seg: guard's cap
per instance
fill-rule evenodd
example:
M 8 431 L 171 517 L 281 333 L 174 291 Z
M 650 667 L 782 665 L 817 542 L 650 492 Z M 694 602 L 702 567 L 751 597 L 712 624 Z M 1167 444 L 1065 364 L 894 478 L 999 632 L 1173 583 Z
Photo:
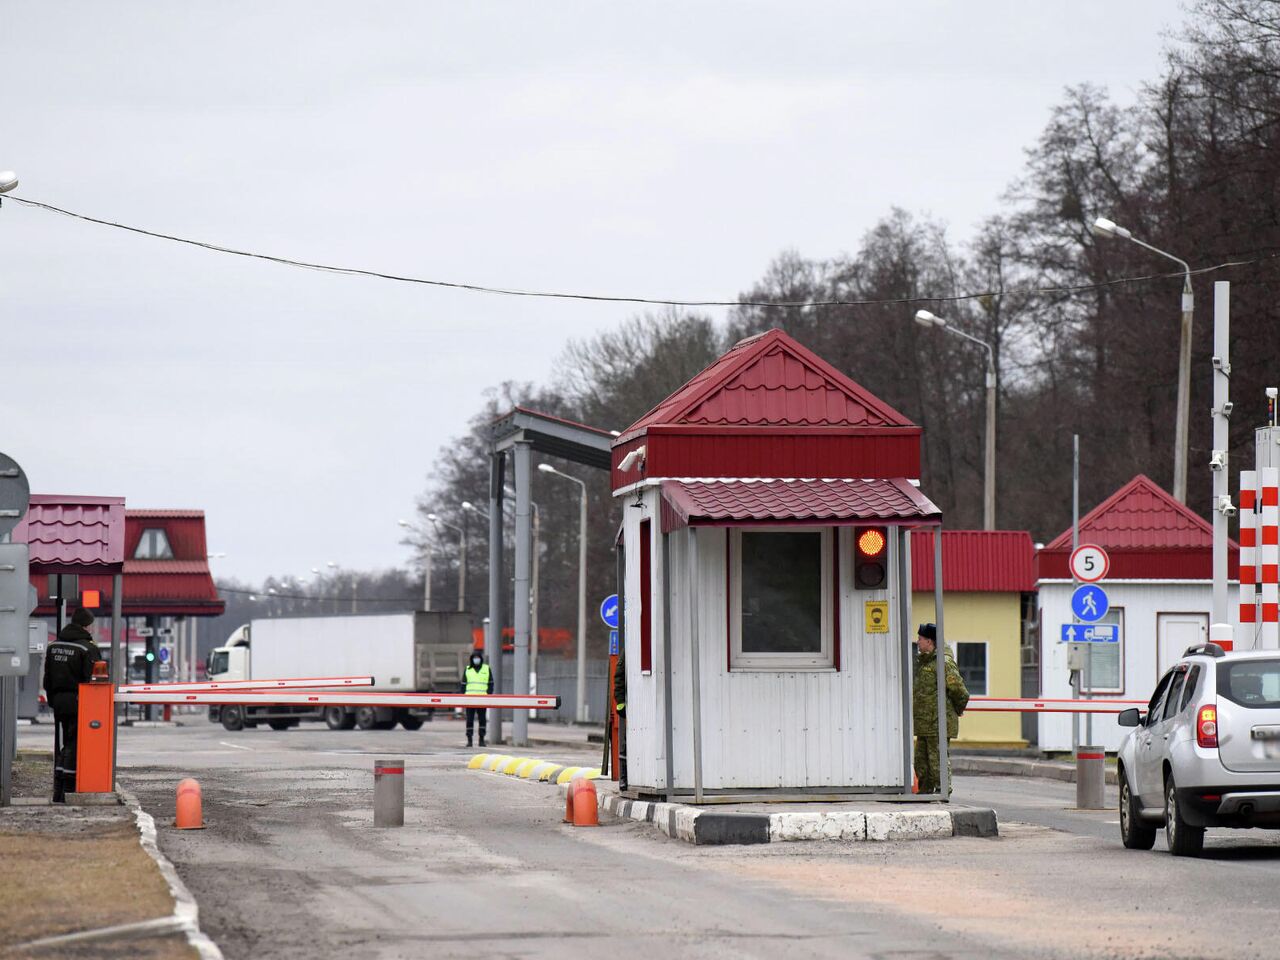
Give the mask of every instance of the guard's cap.
M 917 631 L 917 635 L 934 641 L 936 642 L 936 624 L 929 622 L 920 624 Z

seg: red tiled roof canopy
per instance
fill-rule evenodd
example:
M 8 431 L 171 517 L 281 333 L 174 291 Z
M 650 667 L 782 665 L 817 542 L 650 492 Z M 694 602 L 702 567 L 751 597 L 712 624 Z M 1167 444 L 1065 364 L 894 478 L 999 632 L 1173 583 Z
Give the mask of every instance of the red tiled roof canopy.
M 991 531 L 947 530 L 942 534 L 944 590 L 950 592 L 1031 592 L 1035 590 L 1034 547 L 1028 531 Z M 933 554 L 933 531 L 913 531 L 911 543 L 912 587 L 918 591 L 932 591 L 934 587 Z
M 822 478 L 865 477 L 919 477 L 920 427 L 783 332 L 775 329 L 742 341 L 626 429 L 613 446 L 613 478 L 615 490 L 644 477 L 719 476 Z M 618 468 L 623 457 L 644 444 L 644 465 L 623 472 Z
M 13 541 L 28 544 L 30 570 L 33 575 L 107 573 L 119 571 L 124 563 L 125 533 L 125 498 L 51 495 L 31 495 L 27 513 L 13 532 Z
M 1140 474 L 1080 519 L 1080 543 L 1101 545 L 1112 559 L 1108 579 L 1212 579 L 1212 526 L 1192 510 L 1177 501 L 1149 478 Z M 1039 552 L 1036 563 L 1038 579 L 1068 579 L 1072 534 L 1069 528 Z M 1229 577 L 1238 577 L 1238 545 L 1228 540 Z
M 940 510 L 910 483 L 900 479 L 803 479 L 799 480 L 769 479 L 755 480 L 675 479 L 662 481 L 662 527 L 665 532 L 687 525 L 748 525 L 783 524 L 846 525 L 861 522 L 931 521 L 940 517 Z

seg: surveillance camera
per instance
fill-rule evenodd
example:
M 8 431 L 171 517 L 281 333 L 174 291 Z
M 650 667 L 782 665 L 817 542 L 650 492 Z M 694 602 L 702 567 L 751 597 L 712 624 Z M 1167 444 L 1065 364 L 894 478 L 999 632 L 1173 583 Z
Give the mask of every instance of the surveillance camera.
M 1230 518 L 1237 514 L 1237 508 L 1231 502 L 1230 497 L 1225 495 L 1218 498 L 1217 508 L 1222 513 L 1224 517 Z
M 625 455 L 619 463 L 618 469 L 623 472 L 629 471 L 639 463 L 643 461 L 646 455 L 646 446 L 643 445 L 634 449 Z
M 1216 369 L 1223 369 L 1223 361 L 1221 357 L 1217 356 L 1213 356 L 1211 360 L 1212 366 Z
M 1265 394 L 1268 398 L 1273 400 L 1280 396 L 1280 388 L 1272 387 L 1265 388 Z
M 1228 400 L 1224 402 L 1221 408 L 1221 414 L 1226 417 L 1231 417 L 1234 407 L 1234 403 Z
M 1209 464 L 1211 470 L 1216 471 L 1224 470 L 1226 463 L 1225 451 L 1215 450 L 1212 454 Z

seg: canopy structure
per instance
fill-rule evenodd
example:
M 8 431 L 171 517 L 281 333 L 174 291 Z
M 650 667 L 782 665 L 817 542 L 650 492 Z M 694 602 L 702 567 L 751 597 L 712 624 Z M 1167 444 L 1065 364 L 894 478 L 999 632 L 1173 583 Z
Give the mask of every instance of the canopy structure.
M 490 451 L 489 542 L 489 624 L 485 639 L 496 688 L 501 689 L 502 678 L 501 635 L 503 623 L 503 519 L 507 452 L 512 454 L 514 470 L 515 510 L 515 563 L 513 597 L 514 640 L 513 691 L 520 696 L 529 694 L 530 641 L 532 629 L 531 611 L 532 535 L 531 457 L 534 451 L 600 469 L 610 469 L 614 433 L 522 407 L 518 407 L 489 423 L 487 430 Z M 528 715 L 517 712 L 513 717 L 513 744 L 527 746 Z M 496 708 L 489 723 L 490 741 L 502 743 L 502 715 Z

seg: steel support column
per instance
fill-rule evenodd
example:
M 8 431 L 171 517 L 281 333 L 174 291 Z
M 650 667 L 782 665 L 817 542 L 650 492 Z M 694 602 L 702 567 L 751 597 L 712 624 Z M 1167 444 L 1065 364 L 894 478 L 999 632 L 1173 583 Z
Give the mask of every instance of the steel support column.
M 531 627 L 530 591 L 532 554 L 531 491 L 531 442 L 521 440 L 513 444 L 514 483 L 516 498 L 515 521 L 516 526 L 514 576 L 513 614 L 514 628 L 513 693 L 527 695 L 529 687 L 529 654 Z M 520 712 L 513 717 L 512 745 L 522 747 L 528 744 L 528 716 Z
M 489 621 L 485 637 L 485 647 L 493 678 L 495 691 L 501 692 L 502 678 L 502 653 L 501 635 L 504 618 L 502 597 L 504 563 L 503 510 L 505 475 L 505 453 L 495 450 L 490 453 L 489 522 L 488 611 Z M 491 712 L 488 727 L 489 743 L 498 744 L 503 743 L 503 721 L 501 711 L 495 707 Z M 429 562 L 427 569 L 428 584 L 431 574 Z
M 937 682 L 939 768 L 940 772 L 939 791 L 942 800 L 946 802 L 949 798 L 950 786 L 948 750 L 947 707 L 945 684 L 946 680 L 946 654 L 943 607 L 943 570 L 942 525 L 938 524 L 934 529 L 934 560 L 936 632 L 935 659 Z

